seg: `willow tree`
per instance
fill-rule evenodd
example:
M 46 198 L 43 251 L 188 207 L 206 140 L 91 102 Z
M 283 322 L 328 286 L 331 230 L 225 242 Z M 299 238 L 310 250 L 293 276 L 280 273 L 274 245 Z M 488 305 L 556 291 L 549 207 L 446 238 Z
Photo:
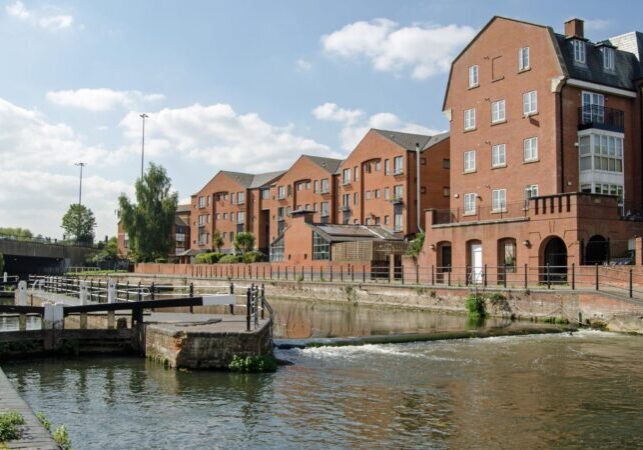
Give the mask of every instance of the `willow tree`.
M 172 232 L 178 200 L 178 194 L 171 191 L 171 180 L 162 166 L 150 163 L 149 168 L 142 178 L 137 180 L 135 187 L 136 203 L 131 203 L 124 193 L 119 198 L 119 217 L 124 230 L 128 234 L 129 240 L 130 256 L 137 261 L 146 262 L 153 261 L 160 258 L 167 258 L 173 246 Z

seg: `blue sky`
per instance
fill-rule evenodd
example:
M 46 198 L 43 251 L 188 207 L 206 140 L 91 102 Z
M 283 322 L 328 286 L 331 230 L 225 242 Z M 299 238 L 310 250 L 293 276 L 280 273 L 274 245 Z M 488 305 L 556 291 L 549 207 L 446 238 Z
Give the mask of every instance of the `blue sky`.
M 565 19 L 576 16 L 586 19 L 587 37 L 597 40 L 637 29 L 643 6 L 630 2 L 579 1 L 402 1 L 398 0 L 179 2 L 160 1 L 58 2 L 0 0 L 0 177 L 0 226 L 22 226 L 51 237 L 60 237 L 60 220 L 68 204 L 76 201 L 78 182 L 77 160 L 86 162 L 83 202 L 93 209 L 98 219 L 97 236 L 115 235 L 116 198 L 120 192 L 132 193 L 132 184 L 140 170 L 140 111 L 148 112 L 146 158 L 165 165 L 182 200 L 197 190 L 219 170 L 260 171 L 287 168 L 300 153 L 344 157 L 370 126 L 428 133 L 448 128 L 440 110 L 449 61 L 495 13 L 550 25 L 560 32 Z

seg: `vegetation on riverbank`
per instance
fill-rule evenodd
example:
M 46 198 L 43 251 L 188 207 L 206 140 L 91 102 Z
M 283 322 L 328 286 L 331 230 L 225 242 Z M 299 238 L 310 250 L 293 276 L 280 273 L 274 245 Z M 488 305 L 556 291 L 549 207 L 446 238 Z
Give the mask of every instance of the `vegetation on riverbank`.
M 262 356 L 246 356 L 246 357 L 235 355 L 234 356 L 228 367 L 230 371 L 245 373 L 253 373 L 276 372 L 278 364 L 277 359 L 270 355 Z
M 51 433 L 53 438 L 62 450 L 72 450 L 71 441 L 65 425 L 61 425 L 52 432 L 52 425 L 51 421 L 47 418 L 45 414 L 41 412 L 37 412 L 36 416 L 43 426 Z
M 6 447 L 6 442 L 16 440 L 21 438 L 23 434 L 22 426 L 25 422 L 24 417 L 19 412 L 13 411 L 8 411 L 0 414 L 0 442 Z

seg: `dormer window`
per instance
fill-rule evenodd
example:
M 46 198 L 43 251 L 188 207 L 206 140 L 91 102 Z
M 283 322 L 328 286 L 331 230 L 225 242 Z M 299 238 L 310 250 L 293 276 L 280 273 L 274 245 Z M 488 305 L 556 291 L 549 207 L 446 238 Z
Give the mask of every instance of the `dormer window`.
M 572 42 L 574 53 L 574 60 L 576 63 L 585 64 L 586 62 L 586 49 L 584 41 L 575 38 Z
M 476 65 L 469 67 L 469 88 L 471 88 L 475 87 L 479 85 L 479 67 Z
M 615 67 L 614 64 L 614 49 L 610 47 L 604 47 L 602 48 L 603 60 L 603 68 L 606 70 L 613 71 Z

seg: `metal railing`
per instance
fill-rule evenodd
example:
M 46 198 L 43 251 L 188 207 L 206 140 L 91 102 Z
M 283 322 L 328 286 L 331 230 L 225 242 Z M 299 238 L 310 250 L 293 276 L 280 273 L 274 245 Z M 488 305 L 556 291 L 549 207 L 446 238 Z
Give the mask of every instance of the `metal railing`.
M 578 107 L 578 116 L 579 130 L 582 130 L 592 128 L 597 128 L 611 131 L 620 132 L 624 132 L 624 112 L 625 111 L 599 105 L 589 104 Z

